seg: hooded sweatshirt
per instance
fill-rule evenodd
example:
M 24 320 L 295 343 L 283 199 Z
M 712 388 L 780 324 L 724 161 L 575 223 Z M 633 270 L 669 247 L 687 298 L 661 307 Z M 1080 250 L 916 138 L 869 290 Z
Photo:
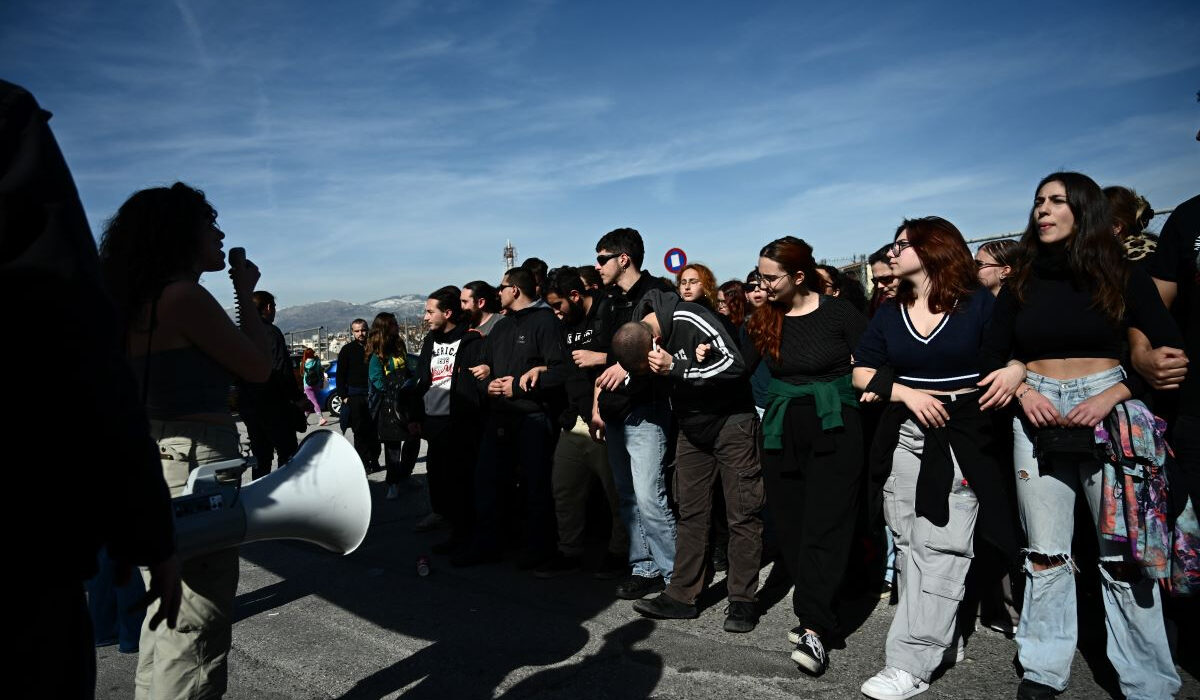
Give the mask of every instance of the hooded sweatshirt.
M 491 397 L 489 405 L 492 410 L 503 413 L 535 413 L 544 412 L 557 417 L 565 403 L 564 385 L 565 379 L 565 353 L 559 320 L 548 306 L 532 305 L 507 316 L 505 322 L 496 324 L 483 347 L 483 363 L 491 366 L 491 378 L 513 377 L 513 397 Z M 529 370 L 542 365 L 548 368 L 529 392 L 522 390 L 519 385 L 520 377 Z

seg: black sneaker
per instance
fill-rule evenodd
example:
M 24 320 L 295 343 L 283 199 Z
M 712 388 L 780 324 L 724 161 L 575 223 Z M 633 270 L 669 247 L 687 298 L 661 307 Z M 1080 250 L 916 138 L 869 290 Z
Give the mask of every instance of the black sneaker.
M 654 598 L 650 599 L 636 600 L 632 606 L 635 611 L 647 617 L 658 619 L 695 619 L 699 613 L 695 605 L 682 602 L 671 597 L 664 592 Z
M 643 598 L 647 595 L 665 590 L 665 583 L 662 576 L 648 577 L 634 575 L 617 586 L 615 591 L 618 598 L 629 600 L 635 600 Z
M 727 552 L 724 547 L 714 546 L 712 557 L 712 564 L 715 572 L 724 572 L 728 570 L 729 566 L 729 562 Z
M 1051 687 L 1031 680 L 1022 679 L 1018 686 L 1016 696 L 1018 700 L 1050 700 L 1056 697 L 1060 693 Z
M 803 670 L 815 676 L 821 675 L 828 668 L 828 659 L 822 643 L 818 636 L 810 632 L 804 632 L 797 643 L 795 649 L 791 655 L 792 660 Z
M 592 574 L 595 579 L 602 580 L 611 580 L 628 574 L 630 567 L 626 557 L 617 555 L 612 553 L 606 553 L 598 569 Z
M 533 574 L 536 578 L 546 579 L 576 573 L 581 569 L 581 563 L 579 557 L 568 556 L 559 554 L 534 569 Z
M 730 601 L 725 610 L 727 616 L 724 623 L 724 631 L 734 633 L 746 633 L 751 631 L 757 626 L 759 618 L 755 603 L 743 601 Z

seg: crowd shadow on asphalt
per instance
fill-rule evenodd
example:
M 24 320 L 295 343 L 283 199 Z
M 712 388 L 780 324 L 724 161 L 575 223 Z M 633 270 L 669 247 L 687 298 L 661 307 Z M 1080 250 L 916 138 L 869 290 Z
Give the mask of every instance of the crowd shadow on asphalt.
M 637 647 L 655 630 L 653 621 L 638 618 L 607 632 L 597 647 L 585 624 L 613 604 L 612 581 L 597 581 L 585 573 L 542 582 L 506 563 L 454 570 L 444 557 L 433 557 L 434 574 L 426 578 L 415 575 L 414 556 L 443 535 L 413 535 L 412 524 L 426 511 L 412 507 L 425 497 L 420 491 L 404 495 L 401 501 L 384 502 L 382 483 L 372 482 L 374 511 L 367 539 L 351 557 L 341 558 L 300 542 L 274 542 L 242 547 L 242 558 L 279 577 L 279 581 L 237 596 L 234 622 L 258 616 L 314 595 L 369 623 L 407 638 L 402 644 L 418 649 L 355 681 L 340 697 L 349 700 L 402 696 L 406 698 L 507 698 L 577 696 L 604 698 L 650 697 L 663 674 L 663 659 L 651 650 Z

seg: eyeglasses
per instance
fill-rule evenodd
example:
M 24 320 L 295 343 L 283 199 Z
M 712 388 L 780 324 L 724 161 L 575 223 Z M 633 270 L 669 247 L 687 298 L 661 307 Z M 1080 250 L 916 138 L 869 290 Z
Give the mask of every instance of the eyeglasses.
M 773 287 L 777 281 L 788 276 L 787 274 L 772 275 L 759 272 L 756 282 L 759 287 Z
M 899 257 L 905 248 L 911 247 L 911 242 L 907 240 L 896 240 L 890 247 L 888 250 L 888 254 L 892 257 Z
M 892 284 L 896 279 L 896 275 L 882 275 L 874 277 L 874 283 L 878 286 L 886 286 Z
M 596 256 L 596 262 L 598 266 L 602 266 L 606 265 L 609 261 L 621 255 L 621 253 L 611 253 L 607 254 L 601 254 Z
M 1004 267 L 1006 266 L 998 263 L 988 263 L 981 260 L 976 260 L 975 263 L 978 270 L 981 270 L 992 267 Z

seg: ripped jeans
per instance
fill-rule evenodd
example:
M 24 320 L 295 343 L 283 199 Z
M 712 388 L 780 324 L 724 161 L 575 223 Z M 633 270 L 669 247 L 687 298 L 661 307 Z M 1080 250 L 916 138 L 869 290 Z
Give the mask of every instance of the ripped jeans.
M 1028 539 L 1028 553 L 1046 556 L 1054 566 L 1037 572 L 1028 559 L 1025 564 L 1026 582 L 1023 610 L 1016 633 L 1019 660 L 1024 669 L 1024 678 L 1063 691 L 1067 686 L 1078 637 L 1074 564 L 1070 558 L 1076 496 L 1082 494 L 1086 499 L 1094 521 L 1098 522 L 1101 493 L 1101 473 L 1099 461 L 1084 461 L 1061 464 L 1043 474 L 1034 452 L 1032 427 L 1021 414 L 1014 419 L 1014 465 L 1020 518 Z M 1157 585 L 1147 578 L 1130 583 L 1114 579 L 1103 563 L 1112 562 L 1132 563 L 1128 544 L 1100 539 L 1101 579 L 1107 631 L 1107 654 L 1119 675 L 1121 690 L 1128 699 L 1171 698 L 1180 687 L 1167 642 Z M 1029 372 L 1025 383 L 1046 397 L 1064 418 L 1073 407 L 1119 382 L 1126 376 L 1121 366 L 1065 382 Z

